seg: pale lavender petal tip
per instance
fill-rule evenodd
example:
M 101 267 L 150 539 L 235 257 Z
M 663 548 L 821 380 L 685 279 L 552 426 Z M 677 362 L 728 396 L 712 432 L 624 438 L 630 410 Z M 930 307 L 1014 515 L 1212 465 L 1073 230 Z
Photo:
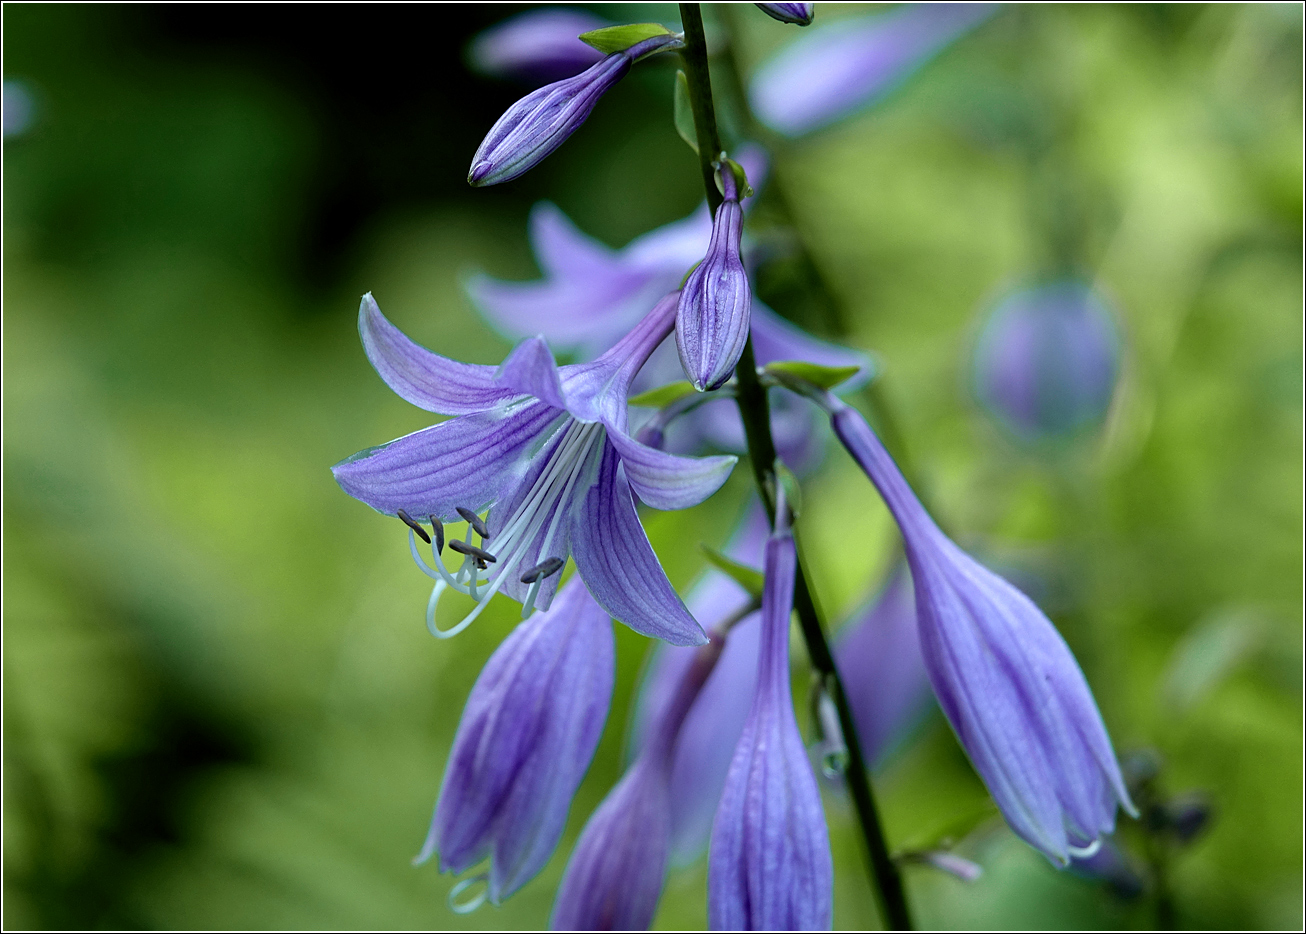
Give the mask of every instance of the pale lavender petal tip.
M 578 35 L 609 25 L 607 20 L 585 11 L 562 8 L 544 8 L 526 12 L 499 23 L 479 34 L 469 46 L 468 56 L 474 68 L 484 74 L 536 83 L 555 81 L 573 76 L 602 59 L 603 53 L 580 40 Z
M 838 20 L 811 28 L 761 66 L 752 79 L 748 95 L 754 112 L 763 123 L 780 133 L 797 137 L 847 115 L 887 91 L 949 43 L 992 14 L 996 4 L 922 3 L 906 4 L 888 12 Z
M 537 874 L 557 846 L 573 796 L 595 751 L 610 702 L 614 673 L 614 643 L 609 616 L 598 608 L 575 577 L 560 592 L 551 609 L 522 622 L 499 647 L 481 672 L 466 704 L 450 754 L 431 829 L 418 861 L 439 853 L 441 871 L 460 873 L 490 856 L 489 897 L 496 904 Z
M 922 653 L 936 696 L 967 754 L 1014 832 L 1063 867 L 1076 855 L 1084 855 L 1114 829 L 1117 804 L 1134 813 L 1110 740 L 1087 682 L 1065 642 L 1047 617 L 1018 589 L 965 554 L 936 527 L 863 417 L 831 398 L 833 430 L 878 488 L 901 530 L 914 584 Z
M 789 682 L 788 648 L 796 559 L 792 537 L 777 534 L 767 542 L 757 690 L 732 761 L 713 828 L 708 873 L 708 912 L 710 927 L 719 930 L 800 930 L 827 929 L 832 925 L 833 869 L 827 830 L 819 792 L 795 718 Z

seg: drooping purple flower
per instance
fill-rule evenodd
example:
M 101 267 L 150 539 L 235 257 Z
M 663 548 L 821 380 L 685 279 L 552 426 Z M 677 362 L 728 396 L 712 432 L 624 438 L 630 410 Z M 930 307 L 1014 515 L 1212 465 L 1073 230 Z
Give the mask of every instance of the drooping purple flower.
M 428 837 L 416 862 L 423 862 L 438 852 L 441 872 L 462 873 L 489 856 L 488 897 L 495 905 L 533 878 L 548 860 L 563 833 L 570 804 L 595 752 L 608 711 L 614 678 L 614 643 L 609 615 L 595 603 L 577 577 L 560 590 L 550 609 L 521 622 L 486 663 L 467 701 L 452 748 Z
M 1101 422 L 1110 404 L 1119 370 L 1120 339 L 1110 310 L 1088 285 L 1077 282 L 1061 282 L 1015 293 L 1000 303 L 985 323 L 975 350 L 973 384 L 977 398 L 1000 424 L 1022 440 L 1032 441 L 1060 437 Z
M 366 450 L 332 468 L 343 490 L 383 513 L 399 516 L 418 529 L 417 519 L 470 519 L 466 541 L 449 544 L 465 557 L 459 571 L 450 573 L 442 560 L 439 533 L 431 549 L 434 569 L 422 560 L 410 530 L 411 550 L 423 571 L 436 581 L 428 611 L 428 625 L 434 629 L 435 605 L 443 589 L 452 588 L 476 598 L 477 607 L 445 636 L 469 625 L 498 590 L 532 608 L 547 608 L 566 557 L 574 555 L 580 576 L 600 606 L 633 629 L 676 644 L 701 644 L 706 638 L 668 581 L 636 515 L 632 492 L 655 509 L 679 509 L 701 502 L 723 483 L 735 461 L 734 457 L 686 458 L 649 448 L 628 435 L 626 398 L 631 380 L 655 347 L 671 332 L 677 295 L 670 294 L 609 352 L 592 363 L 558 367 L 542 338 L 526 339 L 498 368 L 457 363 L 414 344 L 383 317 L 369 293 L 360 308 L 360 331 L 370 361 L 394 391 L 421 408 L 457 416 L 379 447 Z
M 684 719 L 719 659 L 724 639 L 716 633 L 709 644 L 694 650 L 692 662 L 682 673 L 668 701 L 651 726 L 649 740 L 627 772 L 591 816 L 581 834 L 559 887 L 550 927 L 561 930 L 644 930 L 651 924 L 664 883 L 671 835 L 673 750 Z
M 992 14 L 997 5 L 980 3 L 912 3 L 884 13 L 840 19 L 819 25 L 797 38 L 759 68 L 750 84 L 749 97 L 753 112 L 767 127 L 789 136 L 800 136 L 845 116 L 889 90 L 946 45 Z
M 677 48 L 683 40 L 678 36 L 667 34 L 646 39 L 627 49 L 611 53 L 578 75 L 539 88 L 514 103 L 493 126 L 474 155 L 467 180 L 472 186 L 487 186 L 515 179 L 537 165 L 561 145 L 585 120 L 601 96 L 626 74 L 635 61 L 657 52 Z
M 713 827 L 708 871 L 708 913 L 710 927 L 719 930 L 796 930 L 827 929 L 832 925 L 833 865 L 821 799 L 795 717 L 790 690 L 788 648 L 797 555 L 791 535 L 782 528 L 766 543 L 761 645 L 757 687 L 745 727 L 736 748 Z
M 731 377 L 748 338 L 752 295 L 748 275 L 741 256 L 743 220 L 739 182 L 730 167 L 724 164 L 719 172 L 725 197 L 714 215 L 711 239 L 702 261 L 690 274 L 681 292 L 675 328 L 677 347 L 683 368 L 693 385 L 700 391 L 717 389 Z
M 733 755 L 750 708 L 756 684 L 761 626 L 757 610 L 741 617 L 753 600 L 733 578 L 713 568 L 690 591 L 685 600 L 695 617 L 710 632 L 719 632 L 732 620 L 721 656 L 685 717 L 676 740 L 670 780 L 671 798 L 670 860 L 673 865 L 685 865 L 696 859 L 706 846 Z M 630 748 L 636 756 L 647 745 L 655 724 L 660 723 L 699 650 L 658 644 L 640 688 L 632 721 Z M 759 501 L 754 501 L 725 551 L 733 559 L 751 567 L 759 567 L 770 526 Z
M 865 760 L 873 766 L 889 749 L 892 742 L 915 717 L 923 711 L 930 698 L 930 685 L 920 650 L 911 580 L 905 566 L 898 565 L 877 598 L 845 624 L 836 639 L 833 652 L 845 694 L 856 724 Z
M 922 653 L 937 698 L 968 756 L 1014 832 L 1063 867 L 1076 855 L 1088 855 L 1114 827 L 1117 803 L 1135 814 L 1102 719 L 1081 670 L 1055 627 L 1023 593 L 964 553 L 935 525 L 864 418 L 828 392 L 823 398 L 837 436 L 877 487 L 901 530 L 914 585 Z
M 609 25 L 608 21 L 584 10 L 550 7 L 531 10 L 510 18 L 480 33 L 469 46 L 468 55 L 471 64 L 481 73 L 496 77 L 505 77 L 537 84 L 571 77 L 603 59 L 603 53 L 579 39 L 579 35 Z
M 805 26 L 809 25 L 813 21 L 814 3 L 756 3 L 755 6 L 771 17 L 783 23 Z

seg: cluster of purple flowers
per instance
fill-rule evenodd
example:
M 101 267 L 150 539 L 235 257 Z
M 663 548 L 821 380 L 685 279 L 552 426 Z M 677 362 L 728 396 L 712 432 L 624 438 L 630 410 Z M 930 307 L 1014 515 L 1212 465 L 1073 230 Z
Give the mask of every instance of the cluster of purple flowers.
M 468 627 L 499 592 L 522 604 L 522 620 L 485 665 L 463 711 L 420 862 L 437 856 L 442 872 L 465 873 L 487 860 L 484 898 L 498 904 L 539 873 L 560 842 L 571 802 L 596 749 L 612 699 L 614 658 L 611 618 L 660 641 L 637 700 L 627 772 L 586 822 L 557 894 L 551 926 L 566 929 L 641 929 L 652 923 L 669 865 L 686 863 L 709 848 L 708 921 L 719 929 L 827 929 L 833 921 L 833 868 L 821 796 L 795 715 L 790 685 L 789 634 L 798 560 L 782 489 L 772 522 L 756 502 L 727 550 L 740 566 L 762 567 L 760 592 L 714 570 L 683 601 L 669 581 L 642 527 L 637 504 L 666 511 L 691 507 L 717 492 L 737 461 L 733 454 L 700 455 L 703 445 L 739 452 L 743 433 L 732 399 L 732 377 L 749 336 L 774 404 L 772 427 L 781 457 L 800 473 L 819 460 L 824 420 L 878 489 L 901 530 L 906 559 L 877 600 L 846 626 L 834 650 L 861 742 L 873 762 L 932 692 L 1012 829 L 1061 867 L 1092 854 L 1130 800 L 1088 685 L 1056 628 L 1023 593 L 967 555 L 938 530 L 863 417 L 828 389 L 773 363 L 797 360 L 842 372 L 841 393 L 871 378 L 868 357 L 812 338 L 755 300 L 743 227 L 751 181 L 760 187 L 766 160 L 747 148 L 716 163 L 723 202 L 613 251 L 583 236 L 551 205 L 536 206 L 530 232 L 546 279 L 532 284 L 473 279 L 468 291 L 486 317 L 519 342 L 499 367 L 462 364 L 420 347 L 388 322 L 369 293 L 361 303 L 359 325 L 366 356 L 401 398 L 450 419 L 342 461 L 332 471 L 346 493 L 407 525 L 412 558 L 433 583 L 426 621 L 433 634 L 447 638 Z M 509 181 L 539 163 L 580 126 L 600 96 L 643 56 L 680 48 L 684 39 L 661 26 L 619 27 L 588 34 L 602 54 L 575 47 L 575 30 L 592 24 L 536 12 L 534 32 L 500 27 L 501 44 L 479 42 L 473 57 L 513 73 L 584 68 L 525 96 L 495 124 L 473 159 L 468 181 L 478 186 Z M 631 392 L 683 377 L 692 385 L 632 425 Z M 935 11 L 933 40 L 915 39 L 916 58 L 983 14 Z M 449 630 L 436 626 L 438 603 L 448 589 L 470 596 L 475 605 Z M 810 24 L 811 4 L 757 4 L 782 23 Z M 559 367 L 549 341 L 584 361 Z M 466 522 L 463 537 L 445 536 L 445 522 Z

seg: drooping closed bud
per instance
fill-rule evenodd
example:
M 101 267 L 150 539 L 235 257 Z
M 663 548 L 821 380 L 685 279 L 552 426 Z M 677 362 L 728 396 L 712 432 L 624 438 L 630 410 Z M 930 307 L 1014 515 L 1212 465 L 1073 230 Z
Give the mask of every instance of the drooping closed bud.
M 659 51 L 681 47 L 682 37 L 667 33 L 642 40 L 628 48 L 612 52 L 580 74 L 542 87 L 515 102 L 493 126 L 474 155 L 467 181 L 474 186 L 487 186 L 515 179 L 537 165 L 561 145 L 586 119 L 601 96 L 626 74 L 635 61 Z
M 789 634 L 797 556 L 791 535 L 783 531 L 772 536 L 766 544 L 761 646 L 757 686 L 744 730 L 736 748 L 713 828 L 708 871 L 708 914 L 710 927 L 717 930 L 796 930 L 829 929 L 832 923 L 833 869 L 827 830 L 819 792 L 795 717 L 789 682 Z
M 774 19 L 784 23 L 806 26 L 813 22 L 814 8 L 814 3 L 757 3 L 754 5 Z
M 741 257 L 743 213 L 740 203 L 746 182 L 728 159 L 720 170 L 724 200 L 715 214 L 710 242 L 704 259 L 689 275 L 681 292 L 676 319 L 676 341 L 683 369 L 697 390 L 703 391 L 717 389 L 730 378 L 741 355 L 749 333 L 752 294 L 747 272 Z
M 647 742 L 632 765 L 586 823 L 569 862 L 555 902 L 550 927 L 559 930 L 644 930 L 651 924 L 664 883 L 672 830 L 671 780 L 674 748 L 685 718 L 720 657 L 724 639 L 716 634 L 711 642 L 694 650 L 691 664 L 683 671 L 666 705 L 659 712 Z
M 982 329 L 975 351 L 973 386 L 978 400 L 1001 425 L 1022 441 L 1037 441 L 1061 438 L 1102 423 L 1113 396 L 1119 368 L 1120 342 L 1116 325 L 1105 303 L 1085 283 L 1061 282 L 1013 294 L 996 307 Z
M 922 654 L 936 696 L 964 749 L 1013 831 L 1062 868 L 1077 856 L 1088 856 L 1114 828 L 1117 803 L 1136 814 L 1092 693 L 1070 650 L 1051 622 L 1022 592 L 959 549 L 932 521 L 863 416 L 830 394 L 822 398 L 837 436 L 877 487 L 901 531 L 914 586 Z
M 458 727 L 428 838 L 416 861 L 422 862 L 438 852 L 441 871 L 461 873 L 489 855 L 488 896 L 494 904 L 509 896 L 538 873 L 557 846 L 573 796 L 594 754 L 610 704 L 614 673 L 614 645 L 610 617 L 593 601 L 578 575 L 560 590 L 549 609 L 524 620 L 491 656 L 471 692 Z
M 608 25 L 606 20 L 585 11 L 561 8 L 542 8 L 528 11 L 508 19 L 486 30 L 476 37 L 468 51 L 469 61 L 480 73 L 535 83 L 554 81 L 572 77 L 603 58 L 603 53 L 577 38 L 581 34 Z

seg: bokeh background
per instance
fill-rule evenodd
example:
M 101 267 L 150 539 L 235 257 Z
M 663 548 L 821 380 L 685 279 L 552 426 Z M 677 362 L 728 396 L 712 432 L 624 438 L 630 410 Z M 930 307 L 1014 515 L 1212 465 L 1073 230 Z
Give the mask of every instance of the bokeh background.
M 460 284 L 472 270 L 520 280 L 537 276 L 524 235 L 529 206 L 546 197 L 611 246 L 689 213 L 702 198 L 696 160 L 672 129 L 672 62 L 641 64 L 558 153 L 518 182 L 475 192 L 463 182 L 472 151 L 522 87 L 473 75 L 462 60 L 466 40 L 518 7 L 4 6 L 4 72 L 31 104 L 27 127 L 4 140 L 4 927 L 351 928 L 541 927 L 579 827 L 619 775 L 628 704 L 649 644 L 621 627 L 614 710 L 558 852 L 542 874 L 505 905 L 459 918 L 444 905 L 450 879 L 408 864 L 423 838 L 463 699 L 516 613 L 505 600 L 456 641 L 434 643 L 421 622 L 427 590 L 398 528 L 338 491 L 327 467 L 360 448 L 423 427 L 429 417 L 395 397 L 367 366 L 354 328 L 359 294 L 372 289 L 388 315 L 417 340 L 457 358 L 494 363 L 509 346 L 474 315 Z M 1077 650 L 1121 756 L 1149 755 L 1164 794 L 1199 794 L 1213 815 L 1191 844 L 1163 854 L 1175 923 L 1186 928 L 1299 928 L 1302 922 L 1302 21 L 1298 4 L 1218 6 L 1048 6 L 1003 9 L 862 114 L 774 151 L 776 179 L 843 310 L 849 344 L 875 353 L 911 466 L 942 520 L 962 541 L 1029 586 Z M 1049 262 L 1048 204 L 1069 215 L 1076 260 L 1113 302 L 1123 340 L 1122 377 L 1104 424 L 1070 444 L 1030 447 L 999 429 L 969 394 L 970 359 L 982 318 L 1000 296 L 1040 276 Z M 1152 927 L 1159 917 L 1153 888 L 1134 895 L 1055 869 L 991 820 L 962 841 L 986 874 L 972 885 L 921 867 L 906 870 L 921 924 L 948 927 Z M 880 586 L 895 547 L 884 509 L 849 459 L 835 451 L 805 490 L 803 528 L 822 604 L 835 620 Z M 936 710 L 876 771 L 892 846 L 927 840 L 982 808 L 986 795 Z M 649 515 L 649 533 L 679 587 L 703 570 L 694 541 L 724 542 L 747 493 L 744 472 L 696 511 Z M 839 927 L 878 924 L 846 802 L 828 789 Z M 705 924 L 703 863 L 671 875 L 657 926 Z M 747 7 L 734 49 L 745 74 L 797 33 Z M 831 325 L 804 300 L 801 271 L 762 282 L 775 308 L 823 334 Z M 672 5 L 603 7 L 615 21 L 677 21 Z M 1120 843 L 1146 862 L 1146 835 L 1125 819 Z M 858 12 L 818 4 L 817 21 Z

